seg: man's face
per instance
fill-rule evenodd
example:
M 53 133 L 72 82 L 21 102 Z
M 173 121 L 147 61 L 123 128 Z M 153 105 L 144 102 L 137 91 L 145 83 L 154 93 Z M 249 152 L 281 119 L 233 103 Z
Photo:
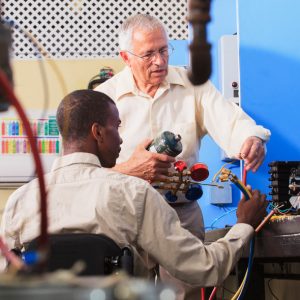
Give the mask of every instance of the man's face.
M 107 122 L 105 126 L 101 126 L 101 134 L 102 140 L 98 144 L 98 156 L 102 166 L 107 168 L 111 168 L 115 165 L 121 149 L 120 145 L 122 144 L 122 140 L 119 134 L 118 130 L 121 122 L 119 116 L 117 107 L 113 104 L 109 104 L 109 116 Z
M 156 29 L 152 31 L 135 30 L 132 35 L 132 47 L 131 52 L 137 55 L 142 57 L 150 53 L 156 52 L 151 60 L 147 61 L 142 58 L 132 55 L 128 54 L 128 60 L 127 64 L 131 67 L 135 80 L 138 86 L 146 86 L 144 85 L 156 86 L 163 82 L 163 81 L 167 75 L 168 69 L 168 57 L 161 56 L 158 52 L 168 47 L 168 41 L 164 31 L 161 29 Z

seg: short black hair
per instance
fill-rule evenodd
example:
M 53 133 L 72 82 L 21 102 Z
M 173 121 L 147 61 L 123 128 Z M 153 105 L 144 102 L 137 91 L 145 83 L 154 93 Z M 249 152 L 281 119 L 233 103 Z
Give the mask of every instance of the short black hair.
M 109 105 L 115 104 L 113 100 L 105 94 L 91 90 L 76 90 L 65 96 L 59 105 L 57 110 L 56 117 L 59 130 L 62 136 L 65 141 L 79 140 L 88 136 L 93 123 L 98 123 L 103 126 L 105 126 L 109 115 Z

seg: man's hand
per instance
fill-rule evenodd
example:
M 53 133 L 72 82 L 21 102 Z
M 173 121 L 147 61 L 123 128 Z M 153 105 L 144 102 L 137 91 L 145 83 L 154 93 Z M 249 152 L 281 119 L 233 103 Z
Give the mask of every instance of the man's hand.
M 161 180 L 166 178 L 167 173 L 168 175 L 168 170 L 173 162 L 175 162 L 175 158 L 165 154 L 153 153 L 146 150 L 147 147 L 151 144 L 152 140 L 148 139 L 138 145 L 129 160 L 123 163 L 116 165 L 113 169 L 119 172 L 129 175 L 138 177 L 146 180 L 151 183 L 152 182 Z
M 254 136 L 250 136 L 252 137 L 247 138 L 243 144 L 241 148 L 240 152 L 238 156 L 239 159 L 243 159 L 245 163 L 245 167 L 247 171 L 251 169 L 255 173 L 259 167 L 262 163 L 265 157 L 265 149 L 264 142 L 259 138 Z
M 238 207 L 236 215 L 237 215 L 237 223 L 246 223 L 254 227 L 255 228 L 259 225 L 266 215 L 266 209 L 268 205 L 268 203 L 266 200 L 266 195 L 264 194 L 260 194 L 260 191 L 256 190 L 252 191 L 250 190 L 251 194 L 252 192 L 252 197 L 248 200 L 247 201 L 243 195 L 243 197 L 240 201 Z

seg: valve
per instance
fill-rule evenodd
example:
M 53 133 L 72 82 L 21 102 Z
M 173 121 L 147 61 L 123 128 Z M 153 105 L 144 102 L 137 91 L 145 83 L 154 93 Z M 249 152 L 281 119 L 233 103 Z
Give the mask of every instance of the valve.
M 173 194 L 171 191 L 167 191 L 165 194 L 165 196 L 168 201 L 173 203 L 177 201 L 178 198 L 177 195 Z
M 198 184 L 191 184 L 189 188 L 185 194 L 186 199 L 191 200 L 189 201 L 194 201 L 200 199 L 202 197 L 203 193 L 202 187 Z
M 183 172 L 186 168 L 187 170 L 187 164 L 183 161 L 179 160 L 175 162 L 174 165 L 175 170 L 179 172 Z
M 190 201 L 195 201 L 202 197 L 203 191 L 200 182 L 208 178 L 209 173 L 208 168 L 204 163 L 197 163 L 192 166 L 189 170 L 185 161 L 179 160 L 174 163 L 175 172 L 169 172 L 168 177 L 158 182 L 153 186 L 157 189 L 166 190 L 165 197 L 168 202 L 176 202 L 178 198 L 177 193 L 182 192 L 186 199 Z

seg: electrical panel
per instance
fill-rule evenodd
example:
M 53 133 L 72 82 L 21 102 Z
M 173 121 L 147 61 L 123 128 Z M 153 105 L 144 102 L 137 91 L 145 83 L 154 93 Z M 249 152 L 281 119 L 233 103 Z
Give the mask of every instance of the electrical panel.
M 210 187 L 210 193 L 209 197 L 211 205 L 212 204 L 228 204 L 232 203 L 232 188 L 230 183 L 228 182 L 218 182 L 218 185 L 222 187 L 223 188 Z
M 219 77 L 220 89 L 225 98 L 236 103 L 238 106 L 240 103 L 240 99 L 239 90 L 240 86 L 239 61 L 238 40 L 237 35 L 225 35 L 220 38 L 219 43 Z
M 298 197 L 300 196 L 300 161 L 273 161 L 269 163 L 269 172 L 270 176 L 269 179 L 270 183 L 269 187 L 271 190 L 269 194 L 272 196 L 273 205 L 282 205 L 282 209 L 290 209 L 292 205 L 297 209 L 299 205 L 294 202 L 299 201 Z

